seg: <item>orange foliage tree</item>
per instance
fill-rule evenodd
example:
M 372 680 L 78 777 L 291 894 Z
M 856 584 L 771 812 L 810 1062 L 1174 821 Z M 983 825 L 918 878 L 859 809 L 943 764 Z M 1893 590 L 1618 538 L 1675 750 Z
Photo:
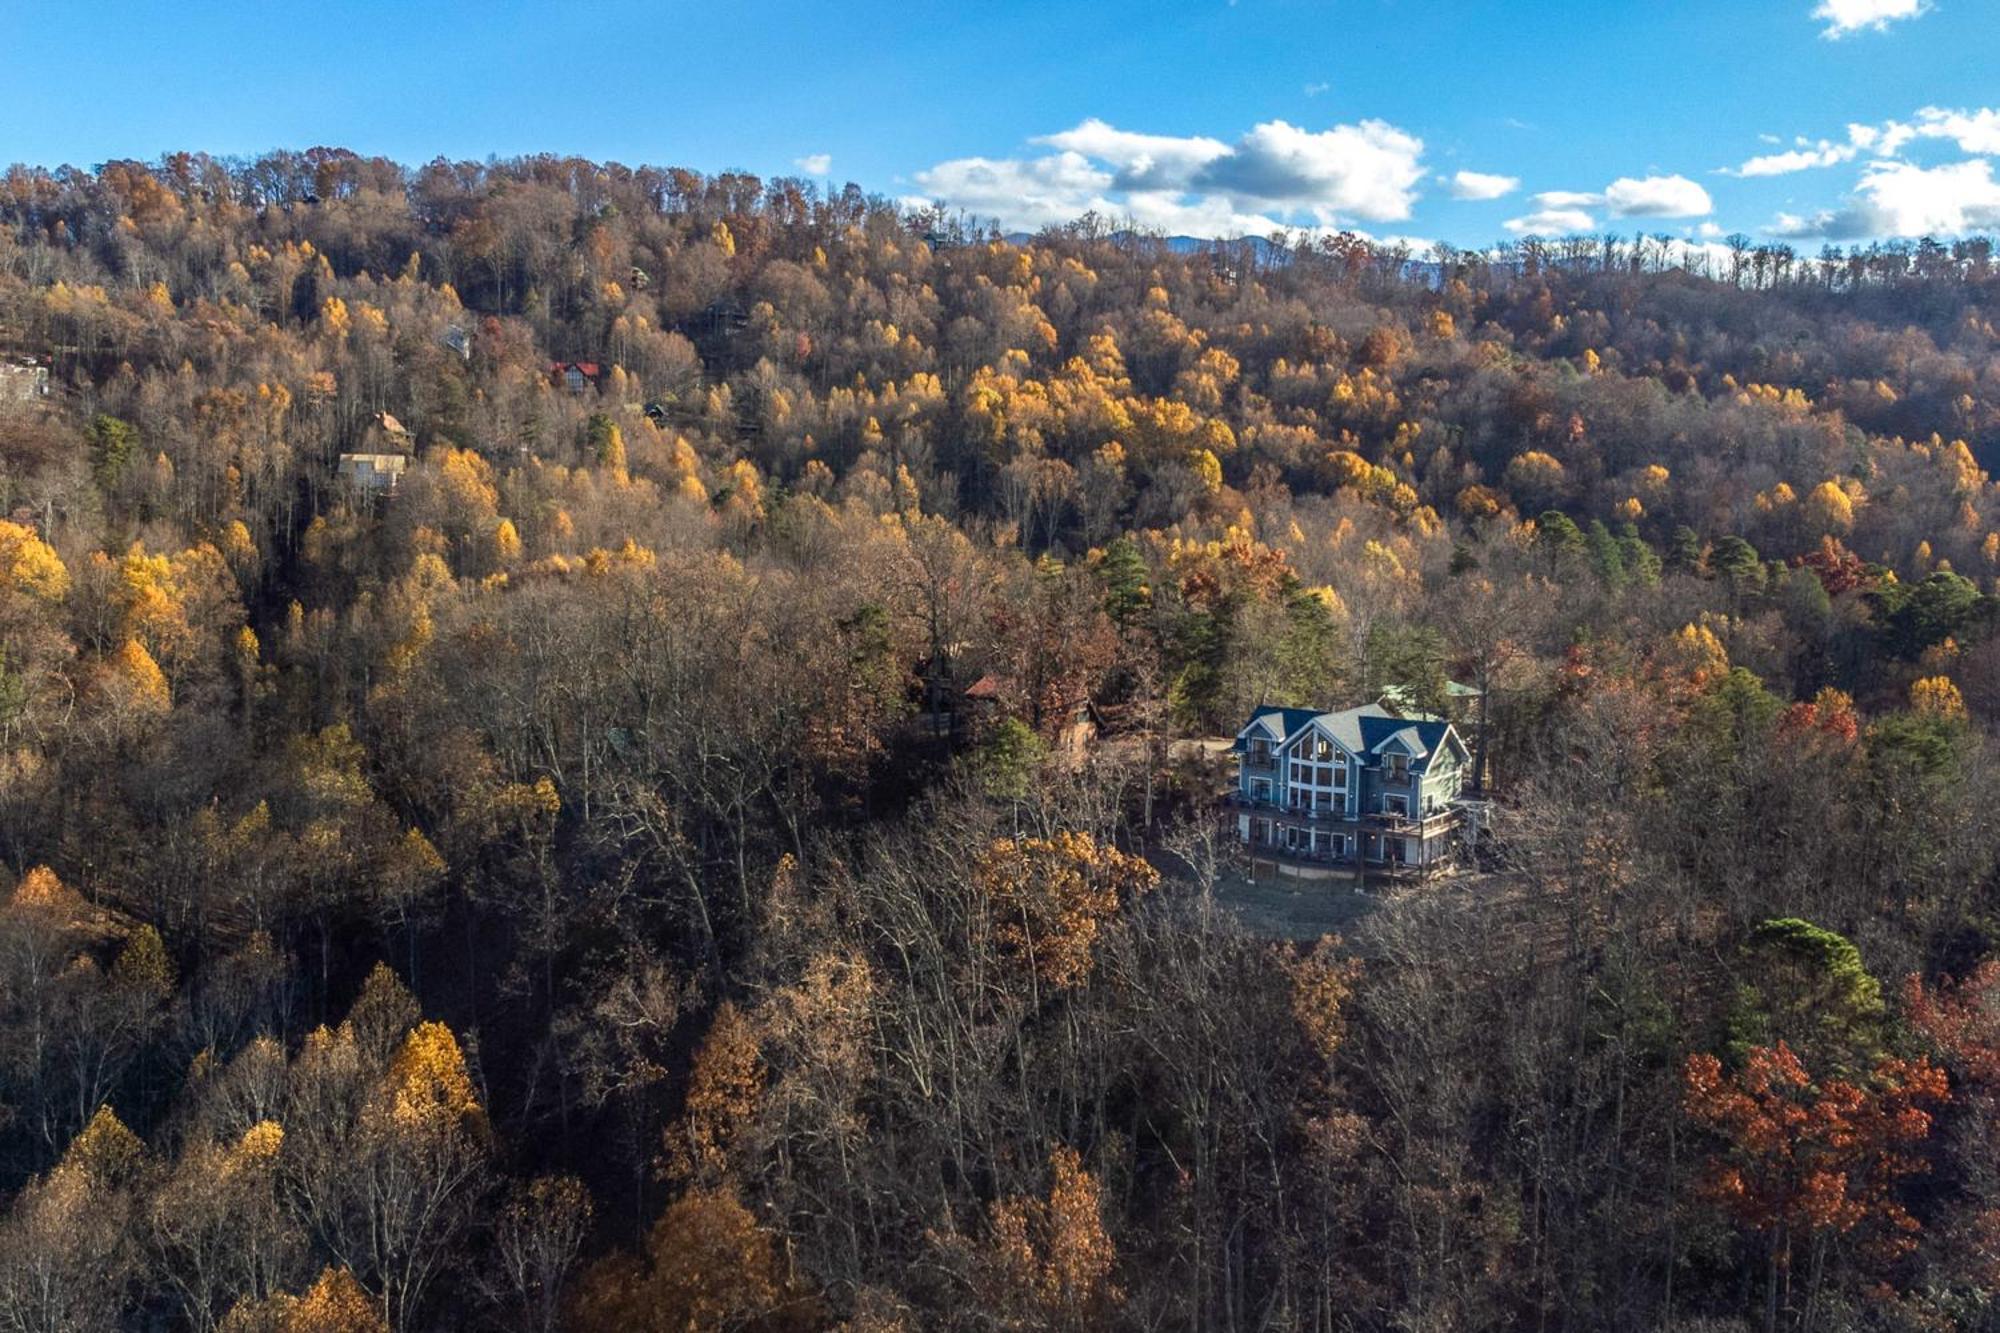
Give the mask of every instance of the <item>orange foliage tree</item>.
M 1078 1329 L 1100 1328 L 1124 1297 L 1112 1280 L 1117 1251 L 1103 1220 L 1101 1187 L 1071 1148 L 1058 1145 L 1050 1156 L 1050 1187 L 1047 1197 L 1017 1196 L 995 1201 L 990 1208 L 991 1243 L 983 1258 L 985 1292 L 995 1312 L 1011 1312 L 1012 1318 L 1002 1315 L 1005 1327 Z
M 990 898 L 998 941 L 1005 952 L 1031 972 L 1038 982 L 1059 989 L 1074 987 L 1087 979 L 1093 960 L 1093 947 L 1102 926 L 1116 913 L 1122 901 L 1153 888 L 1159 873 L 1142 859 L 1121 852 L 1082 832 L 1059 832 L 1051 838 L 994 839 L 975 866 L 975 880 Z
M 671 1205 L 652 1229 L 641 1257 L 618 1255 L 594 1265 L 581 1282 L 571 1327 L 591 1333 L 684 1333 L 689 1330 L 726 1329 L 779 1333 L 815 1327 L 818 1303 L 786 1274 L 772 1237 L 732 1193 L 726 1190 L 693 1190 Z
M 1945 1071 L 1925 1060 L 1884 1059 L 1865 1084 L 1836 1079 L 1817 1084 L 1783 1041 L 1772 1047 L 1753 1047 L 1733 1075 L 1711 1054 L 1690 1055 L 1684 1070 L 1685 1106 L 1691 1118 L 1718 1136 L 1722 1144 L 1706 1165 L 1700 1190 L 1733 1221 L 1762 1239 L 1767 1263 L 1764 1327 L 1775 1328 L 1781 1284 L 1789 1291 L 1796 1252 L 1802 1244 L 1812 1259 L 1808 1300 L 1816 1298 L 1829 1242 L 1858 1235 L 1865 1255 L 1884 1265 L 1912 1251 L 1920 1224 L 1898 1197 L 1899 1182 L 1928 1168 L 1917 1151 L 1932 1133 L 1932 1108 L 1949 1099 Z

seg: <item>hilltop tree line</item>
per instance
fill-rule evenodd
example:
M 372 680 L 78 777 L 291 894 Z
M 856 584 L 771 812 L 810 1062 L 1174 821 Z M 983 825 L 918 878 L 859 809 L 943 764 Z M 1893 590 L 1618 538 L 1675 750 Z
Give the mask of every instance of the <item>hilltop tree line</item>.
M 0 357 L 46 365 L 51 394 L 0 396 L 0 1145 L 0 1329 L 401 1329 L 1922 1329 L 2000 1326 L 2000 982 L 1994 729 L 2000 718 L 2000 280 L 1983 240 L 1802 256 L 1744 245 L 1713 275 L 1648 236 L 1413 257 L 1346 236 L 1184 249 L 1086 221 L 1025 240 L 814 183 L 543 159 L 411 167 L 318 148 L 240 163 L 193 155 L 0 178 Z M 1277 941 L 1245 930 L 1215 892 L 1242 872 L 1214 803 L 1223 772 L 1183 740 L 1231 733 L 1258 703 L 1338 707 L 1384 692 L 1444 712 L 1455 680 L 1484 693 L 1475 744 L 1492 831 L 1467 876 L 1383 897 L 1351 940 Z M 341 475 L 352 453 L 407 457 L 393 491 Z

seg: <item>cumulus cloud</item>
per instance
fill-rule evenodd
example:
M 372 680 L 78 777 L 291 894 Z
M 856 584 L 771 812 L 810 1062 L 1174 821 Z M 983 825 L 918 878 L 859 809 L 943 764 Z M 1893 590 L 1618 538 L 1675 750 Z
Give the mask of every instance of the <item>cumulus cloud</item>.
M 803 172 L 812 176 L 824 176 L 829 172 L 831 165 L 831 155 L 826 153 L 814 153 L 794 159 L 794 165 Z
M 1923 138 L 1951 140 L 1963 151 L 1974 154 L 2000 154 L 2000 109 L 1948 110 L 1933 106 L 1921 109 L 1917 114 L 1915 127 L 1893 127 Z
M 1520 180 L 1516 177 L 1465 170 L 1460 170 L 1446 180 L 1451 198 L 1469 201 L 1485 201 L 1497 199 L 1512 193 L 1519 188 Z
M 1840 241 L 1879 237 L 1913 238 L 1929 235 L 1957 235 L 2000 228 L 2000 181 L 1995 181 L 1989 161 L 1972 159 L 1927 169 L 1907 162 L 1871 162 L 1848 205 L 1807 216 L 1780 214 L 1771 231 L 1782 237 Z
M 1503 225 L 1510 231 L 1523 236 L 1549 236 L 1570 235 L 1594 231 L 1596 225 L 1592 215 L 1579 208 L 1552 207 L 1545 208 L 1522 217 L 1507 220 Z
M 1265 214 L 1240 211 L 1229 199 L 1214 195 L 1190 197 L 1164 192 L 1136 192 L 1100 211 L 1119 221 L 1129 222 L 1141 229 L 1167 234 L 1211 238 L 1265 236 L 1287 229 L 1281 222 Z
M 1035 229 L 1070 221 L 1093 209 L 1107 213 L 1117 211 L 1105 195 L 1115 179 L 1112 173 L 1096 167 L 1080 153 L 1068 151 L 1030 160 L 971 157 L 944 162 L 915 174 L 916 183 L 930 198 L 977 215 L 995 218 L 1011 228 Z
M 1647 177 L 1642 179 L 1622 178 L 1612 183 L 1604 193 L 1604 201 L 1614 215 L 1621 217 L 1690 217 L 1705 216 L 1713 212 L 1713 202 L 1707 191 L 1697 183 L 1681 175 Z
M 1722 174 L 1748 178 L 1775 176 L 1846 163 L 1865 153 L 1878 158 L 1893 158 L 1914 141 L 1949 141 L 1968 154 L 2000 154 L 2000 108 L 1952 109 L 1928 106 L 1917 111 L 1910 121 L 1889 120 L 1879 125 L 1848 124 L 1844 141 L 1823 138 L 1813 142 L 1801 136 L 1789 150 L 1752 157 L 1734 169 L 1724 169 Z
M 1599 192 L 1560 190 L 1544 191 L 1531 196 L 1533 214 L 1504 224 L 1518 233 L 1527 234 L 1557 230 L 1577 231 L 1590 229 L 1593 224 L 1586 210 L 1604 206 L 1616 217 L 1704 217 L 1713 211 L 1713 203 L 1705 188 L 1684 177 L 1676 175 L 1618 179 Z
M 1214 138 L 1155 135 L 1120 130 L 1094 117 L 1069 130 L 1039 138 L 1035 142 L 1106 162 L 1118 168 L 1117 186 L 1124 189 L 1182 189 L 1201 167 L 1230 151 L 1229 146 Z
M 937 164 L 914 177 L 927 197 L 1014 228 L 1031 229 L 1075 219 L 1087 211 L 1174 233 L 1204 236 L 1262 235 L 1305 219 L 1320 229 L 1364 222 L 1393 222 L 1409 218 L 1423 174 L 1421 139 L 1376 119 L 1314 132 L 1277 119 L 1258 125 L 1233 143 L 1205 136 L 1173 136 L 1129 131 L 1095 118 L 1033 141 L 1058 151 L 1031 159 L 964 158 Z
M 1892 23 L 1920 16 L 1929 10 L 1929 0 L 1823 0 L 1810 15 L 1827 23 L 1821 34 L 1829 39 L 1838 39 L 1863 30 L 1886 30 Z
M 1422 140 L 1385 122 L 1374 119 L 1312 132 L 1278 119 L 1258 125 L 1227 152 L 1204 164 L 1192 181 L 1193 188 L 1244 197 L 1281 207 L 1308 209 L 1329 221 L 1337 215 L 1372 221 L 1393 221 L 1408 218 L 1421 175 Z

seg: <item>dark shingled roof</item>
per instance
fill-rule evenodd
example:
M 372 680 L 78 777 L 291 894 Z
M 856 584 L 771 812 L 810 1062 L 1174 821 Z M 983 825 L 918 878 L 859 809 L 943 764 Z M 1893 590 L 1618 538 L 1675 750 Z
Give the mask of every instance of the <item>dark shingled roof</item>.
M 1421 772 L 1427 765 L 1428 757 L 1442 746 L 1451 727 L 1447 721 L 1427 715 L 1401 716 L 1377 703 L 1335 712 L 1321 713 L 1315 710 L 1272 706 L 1259 706 L 1238 736 L 1231 752 L 1242 752 L 1253 724 L 1269 719 L 1265 728 L 1268 735 L 1282 729 L 1274 738 L 1280 741 L 1288 740 L 1315 721 L 1344 747 L 1358 755 L 1366 767 L 1379 766 L 1377 747 L 1400 735 L 1412 756 L 1411 768 Z

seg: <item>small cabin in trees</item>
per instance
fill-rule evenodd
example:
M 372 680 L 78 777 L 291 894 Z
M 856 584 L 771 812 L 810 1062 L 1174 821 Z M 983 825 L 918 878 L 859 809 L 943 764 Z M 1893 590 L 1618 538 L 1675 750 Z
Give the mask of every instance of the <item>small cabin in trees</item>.
M 1047 701 L 1044 708 L 1050 709 L 1042 719 L 1041 733 L 1051 742 L 1051 751 L 1072 764 L 1081 763 L 1098 738 L 1099 720 L 1096 710 L 1087 696 L 1071 699 Z M 1008 701 L 1018 694 L 1016 684 L 1004 677 L 987 672 L 961 693 L 976 726 L 983 731 L 1008 714 Z
M 550 369 L 552 377 L 558 386 L 573 394 L 581 394 L 598 383 L 602 373 L 601 366 L 595 362 L 558 362 L 552 364 Z
M 1427 876 L 1451 864 L 1457 857 L 1466 820 L 1463 788 L 1471 770 L 1471 753 L 1447 719 L 1381 702 L 1336 712 L 1268 706 L 1258 708 L 1240 730 L 1230 750 L 1238 759 L 1237 783 L 1228 801 L 1237 836 L 1252 858 L 1253 870 L 1300 878 L 1371 875 Z
M 396 490 L 410 460 L 407 454 L 395 453 L 346 453 L 339 456 L 338 475 L 345 482 L 366 494 L 389 494 Z
M 30 401 L 49 395 L 49 372 L 46 366 L 27 358 L 0 359 L 0 401 Z

